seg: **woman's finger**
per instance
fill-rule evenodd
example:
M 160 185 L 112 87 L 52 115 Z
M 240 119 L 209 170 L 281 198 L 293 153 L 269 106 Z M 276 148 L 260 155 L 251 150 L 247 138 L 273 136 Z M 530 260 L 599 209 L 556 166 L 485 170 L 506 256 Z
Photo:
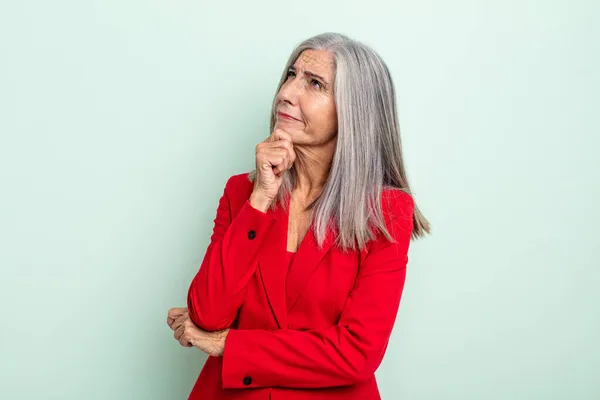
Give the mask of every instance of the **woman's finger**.
M 185 322 L 181 321 L 176 320 L 173 324 L 172 330 L 176 330 L 180 328 L 185 324 L 183 323 Z
M 188 311 L 187 308 L 171 308 L 168 312 L 167 324 L 173 329 L 173 324 L 176 319 Z
M 180 337 L 179 342 L 180 344 L 185 347 L 190 347 L 192 346 L 186 334 L 184 334 Z
M 280 128 L 278 128 L 273 131 L 272 135 L 271 135 L 274 140 L 287 140 L 291 142 L 292 140 L 291 135 L 287 132 Z
M 188 314 L 187 313 L 183 315 L 174 320 L 172 327 L 173 330 L 177 329 L 182 325 L 183 325 L 188 318 Z
M 286 167 L 283 169 L 289 169 L 293 164 L 296 158 L 296 157 L 292 141 L 286 138 L 282 139 L 276 140 L 268 144 L 268 149 L 281 149 L 285 151 L 286 159 Z
M 168 317 L 171 318 L 175 319 L 183 314 L 188 311 L 188 309 L 184 307 L 179 307 L 181 308 L 171 308 L 168 312 Z
M 174 338 L 179 341 L 184 332 L 184 327 L 183 325 L 174 330 Z
M 175 331 L 176 330 L 181 326 L 181 322 L 178 322 L 178 320 L 177 320 L 173 321 L 173 322 L 171 326 L 171 329 Z
M 180 340 L 179 342 L 181 346 L 186 347 L 192 347 L 192 345 L 188 342 L 184 340 Z
M 272 166 L 274 167 L 273 170 L 275 174 L 279 174 L 289 168 L 292 164 L 290 163 L 291 155 L 290 150 L 283 148 L 272 148 L 267 151 L 267 159 Z

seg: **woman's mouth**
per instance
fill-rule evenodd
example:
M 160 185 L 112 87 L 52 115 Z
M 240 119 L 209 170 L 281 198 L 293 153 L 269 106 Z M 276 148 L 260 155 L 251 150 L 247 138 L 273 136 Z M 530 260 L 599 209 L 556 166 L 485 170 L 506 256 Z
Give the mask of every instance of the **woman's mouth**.
M 277 114 L 278 118 L 286 120 L 295 121 L 299 121 L 299 120 L 287 114 L 281 112 L 277 112 Z

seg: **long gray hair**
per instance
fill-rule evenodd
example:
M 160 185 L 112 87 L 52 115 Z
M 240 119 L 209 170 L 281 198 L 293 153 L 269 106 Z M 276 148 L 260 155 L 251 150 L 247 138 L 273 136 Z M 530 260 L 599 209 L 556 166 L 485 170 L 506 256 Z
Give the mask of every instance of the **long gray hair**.
M 332 222 L 337 232 L 336 245 L 343 249 L 362 250 L 368 241 L 375 238 L 374 228 L 384 234 L 388 240 L 393 240 L 385 225 L 381 204 L 381 194 L 384 188 L 395 188 L 412 195 L 407 178 L 403 160 L 394 86 L 388 67 L 378 54 L 368 46 L 339 33 L 326 32 L 312 37 L 299 44 L 290 55 L 277 88 L 276 95 L 287 78 L 289 69 L 304 50 L 326 50 L 334 56 L 334 91 L 338 122 L 337 143 L 327 180 L 320 195 L 307 209 L 312 211 L 315 234 L 319 247 L 323 242 L 328 228 Z M 283 173 L 283 180 L 276 199 L 271 206 L 284 205 L 296 183 L 296 170 L 293 166 Z M 412 239 L 417 239 L 430 232 L 430 224 L 415 205 L 414 210 Z M 274 129 L 276 121 L 274 100 L 271 111 L 270 132 Z M 256 176 L 256 169 L 249 174 L 249 179 L 254 183 Z

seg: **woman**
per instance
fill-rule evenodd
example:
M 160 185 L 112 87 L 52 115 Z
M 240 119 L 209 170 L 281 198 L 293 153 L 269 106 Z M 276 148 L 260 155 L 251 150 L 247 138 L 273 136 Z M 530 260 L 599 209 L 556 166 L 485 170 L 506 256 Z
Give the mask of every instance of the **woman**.
M 429 225 L 413 202 L 403 163 L 393 84 L 385 63 L 372 49 L 341 34 L 325 33 L 300 43 L 288 60 L 272 106 L 270 138 L 256 146 L 256 170 L 230 177 L 220 199 L 210 244 L 188 292 L 187 308 L 170 309 L 167 321 L 180 345 L 198 347 L 209 355 L 189 399 L 381 399 L 374 374 L 382 360 L 394 324 L 404 286 L 409 242 L 429 232 Z

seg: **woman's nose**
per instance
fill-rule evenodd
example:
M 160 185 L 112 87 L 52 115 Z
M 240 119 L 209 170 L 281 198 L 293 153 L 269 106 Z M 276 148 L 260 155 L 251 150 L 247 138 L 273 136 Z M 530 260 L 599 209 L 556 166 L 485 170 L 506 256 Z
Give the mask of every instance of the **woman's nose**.
M 294 79 L 281 87 L 278 96 L 280 101 L 286 101 L 292 104 L 296 104 L 299 96 L 300 96 L 303 89 L 301 83 L 298 79 Z

